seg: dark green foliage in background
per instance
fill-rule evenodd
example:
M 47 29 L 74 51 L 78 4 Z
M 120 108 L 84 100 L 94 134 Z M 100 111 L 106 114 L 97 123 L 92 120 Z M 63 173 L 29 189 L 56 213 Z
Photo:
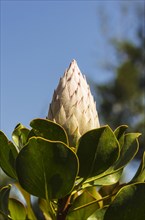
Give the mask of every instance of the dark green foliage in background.
M 125 123 L 130 127 L 131 131 L 137 131 L 143 134 L 140 140 L 140 150 L 138 156 L 140 158 L 145 148 L 145 101 L 145 40 L 143 22 L 144 17 L 142 13 L 142 9 L 140 7 L 136 9 L 136 14 L 133 15 L 136 16 L 138 11 L 139 17 L 138 27 L 135 31 L 136 37 L 138 41 L 134 42 L 128 39 L 118 40 L 114 36 L 112 41 L 115 51 L 115 55 L 117 59 L 117 65 L 109 63 L 108 69 L 112 71 L 113 76 L 110 81 L 106 83 L 106 82 L 96 86 L 97 96 L 99 95 L 100 102 L 97 101 L 101 119 L 103 123 L 108 124 L 113 128 Z

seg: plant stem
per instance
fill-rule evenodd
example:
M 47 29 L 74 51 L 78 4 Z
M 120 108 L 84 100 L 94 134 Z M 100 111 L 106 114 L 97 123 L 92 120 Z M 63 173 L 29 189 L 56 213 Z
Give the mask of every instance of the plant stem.
M 65 220 L 66 218 L 66 216 L 70 206 L 70 199 L 71 195 L 67 195 L 67 196 L 63 198 L 58 200 L 58 207 L 57 216 L 56 220 Z
M 101 199 L 92 201 L 81 206 L 75 208 L 70 212 L 76 211 L 83 208 L 93 204 L 97 202 L 99 202 L 112 197 L 112 196 L 116 195 L 117 191 L 116 193 L 109 195 L 106 196 Z

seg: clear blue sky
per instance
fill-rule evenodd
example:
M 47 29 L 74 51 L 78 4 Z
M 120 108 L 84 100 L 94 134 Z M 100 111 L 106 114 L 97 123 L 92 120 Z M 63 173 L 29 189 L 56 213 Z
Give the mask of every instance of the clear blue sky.
M 76 59 L 81 70 L 85 74 L 88 79 L 92 79 L 99 82 L 107 78 L 108 76 L 101 66 L 107 61 L 116 62 L 115 55 L 106 38 L 114 35 L 119 39 L 126 37 L 135 41 L 134 31 L 136 24 L 132 11 L 135 5 L 138 1 L 128 1 L 129 9 L 127 12 L 129 15 L 127 20 L 120 15 L 120 5 L 124 1 L 45 1 L 2 1 L 1 3 L 1 87 L 0 102 L 1 106 L 0 119 L 0 129 L 4 131 L 9 138 L 16 124 L 20 122 L 28 128 L 30 120 L 37 117 L 46 117 L 49 105 L 53 92 L 65 70 L 69 65 L 72 59 Z M 143 6 L 143 1 L 139 1 Z

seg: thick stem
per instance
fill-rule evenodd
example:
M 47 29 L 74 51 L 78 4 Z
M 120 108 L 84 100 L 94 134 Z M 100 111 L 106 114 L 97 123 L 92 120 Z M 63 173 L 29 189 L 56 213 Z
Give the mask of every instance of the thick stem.
M 70 205 L 70 195 L 67 196 L 61 199 L 59 199 L 58 204 L 57 219 L 58 220 L 65 220 L 66 218 L 66 216 L 68 212 Z

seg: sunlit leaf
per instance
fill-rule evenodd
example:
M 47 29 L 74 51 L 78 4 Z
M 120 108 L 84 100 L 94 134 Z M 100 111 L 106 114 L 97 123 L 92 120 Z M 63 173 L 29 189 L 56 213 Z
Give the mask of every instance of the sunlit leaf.
M 132 182 L 145 182 L 145 151 L 142 158 L 142 160 L 138 169 L 135 175 L 131 181 Z
M 40 198 L 39 201 L 39 206 L 45 218 L 45 220 L 51 220 L 56 218 L 56 212 L 53 210 L 52 203 L 50 200 L 49 202 L 44 199 Z
M 88 132 L 81 137 L 79 142 L 77 154 L 79 159 L 80 165 L 79 176 L 82 177 L 87 178 L 95 176 L 106 171 L 117 159 L 119 155 L 119 144 L 113 132 L 109 127 L 110 126 L 104 126 L 97 129 L 92 130 Z
M 141 220 L 145 219 L 145 183 L 139 183 L 137 184 L 133 184 L 125 186 L 118 192 L 115 198 L 106 211 L 104 218 L 104 220 Z
M 18 154 L 17 150 L 12 142 L 8 140 L 4 133 L 1 130 L 0 133 L 0 165 L 4 172 L 9 176 L 15 179 L 17 179 L 17 177 L 15 169 L 15 161 Z
M 41 119 L 37 118 L 39 119 L 35 119 L 30 122 L 30 125 L 33 129 L 34 134 L 37 136 L 39 136 L 45 138 L 49 140 L 56 141 L 60 141 L 68 145 L 68 140 L 67 135 L 64 129 L 59 124 L 55 123 L 52 121 L 45 119 Z
M 127 163 L 131 161 L 134 157 L 138 151 L 139 147 L 138 141 L 137 138 L 141 135 L 138 133 L 127 133 L 129 134 L 125 134 L 124 139 L 124 144 L 121 150 L 119 159 L 118 160 L 115 165 L 115 168 L 116 170 L 121 168 L 127 165 Z
M 24 190 L 18 182 L 15 182 L 14 184 L 21 193 L 25 200 L 27 207 L 27 215 L 28 219 L 30 219 L 37 220 L 33 210 L 32 208 L 31 201 L 31 196 L 28 192 Z
M 12 198 L 9 199 L 9 203 L 8 207 L 9 205 L 10 216 L 11 216 L 13 220 L 26 220 L 26 210 L 23 204 L 17 200 Z
M 29 141 L 27 145 L 21 150 L 17 158 L 16 164 L 16 168 L 20 184 L 26 191 L 36 196 L 48 199 L 49 198 L 60 198 L 64 196 L 71 191 L 74 185 L 75 180 L 78 170 L 78 161 L 77 157 L 73 151 L 62 142 L 55 142 L 49 141 L 45 139 L 36 137 L 32 137 Z
M 102 173 L 96 176 L 88 178 L 83 182 L 83 187 L 86 187 L 88 183 L 89 184 L 98 186 L 101 185 L 108 185 L 117 183 L 121 177 L 123 170 L 124 169 L 114 170 L 114 166 L 110 167 L 109 169 Z
M 28 135 L 30 131 L 26 127 L 19 123 L 15 128 L 12 134 L 12 138 L 14 142 L 20 151 L 23 147 L 27 142 Z
M 112 172 L 107 174 L 107 171 L 105 176 L 105 173 L 104 176 L 101 177 L 94 180 L 94 185 L 108 185 L 117 183 L 120 179 L 122 174 L 122 171 L 124 170 L 119 170 Z
M 102 173 L 96 176 L 89 178 L 88 177 L 85 181 L 85 183 L 89 183 L 92 182 L 92 184 L 97 185 L 104 185 L 113 184 L 119 181 L 123 171 L 123 169 L 134 157 L 138 150 L 138 141 L 137 139 L 140 134 L 136 133 L 130 133 L 122 136 L 124 136 L 124 138 L 123 145 L 121 151 L 120 156 L 118 159 L 109 169 Z M 123 128 L 120 129 L 123 131 Z M 122 133 L 121 131 L 120 134 Z M 120 136 L 121 138 L 121 135 Z M 118 137 L 119 139 L 119 136 Z
M 82 219 L 86 219 L 96 210 L 100 208 L 101 205 L 102 207 L 102 202 L 97 202 L 97 200 L 100 200 L 102 198 L 100 194 L 97 192 L 96 187 L 92 187 L 84 189 L 84 192 L 79 196 L 78 196 L 69 210 L 68 214 L 67 215 L 67 220 Z
M 98 209 L 90 216 L 88 216 L 90 217 L 86 219 L 88 220 L 103 220 L 104 219 L 104 215 L 106 211 L 107 208 L 101 208 L 103 209 Z
M 8 215 L 4 214 L 0 209 L 0 220 L 12 220 L 12 218 Z
M 128 126 L 126 125 L 122 125 L 118 127 L 117 127 L 114 132 L 114 133 L 116 137 L 119 142 L 120 146 L 121 149 L 124 143 L 124 136 L 126 129 L 127 131 Z
M 8 203 L 9 195 L 11 187 L 11 185 L 7 185 L 9 186 L 6 186 L 0 189 L 0 211 L 6 215 L 10 214 L 9 213 L 8 208 Z

